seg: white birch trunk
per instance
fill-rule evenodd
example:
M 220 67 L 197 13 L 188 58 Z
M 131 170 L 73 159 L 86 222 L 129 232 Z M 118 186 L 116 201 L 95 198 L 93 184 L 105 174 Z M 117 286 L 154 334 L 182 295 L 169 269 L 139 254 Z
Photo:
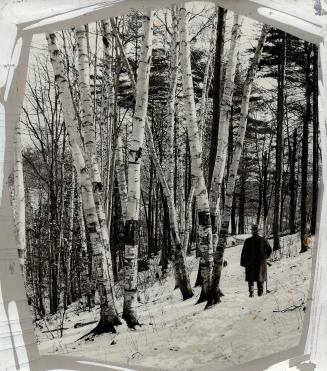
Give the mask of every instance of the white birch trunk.
M 261 56 L 268 29 L 268 26 L 264 25 L 258 42 L 254 56 L 249 67 L 243 89 L 240 120 L 237 136 L 235 140 L 235 151 L 233 156 L 227 184 L 224 209 L 222 215 L 221 225 L 219 233 L 219 237 L 217 249 L 214 254 L 214 261 L 212 277 L 212 284 L 208 301 L 208 306 L 220 302 L 219 287 L 221 274 L 223 263 L 223 256 L 226 243 L 226 238 L 228 231 L 230 221 L 235 183 L 239 166 L 246 131 L 250 97 L 254 79 Z
M 178 45 L 178 26 L 177 11 L 177 7 L 178 6 L 174 5 L 171 10 L 172 16 L 172 30 L 171 45 L 170 72 L 169 74 L 170 80 L 168 98 L 167 116 L 168 128 L 168 138 L 167 142 L 168 154 L 167 153 L 168 158 L 167 175 L 166 177 L 169 189 L 174 199 L 174 145 L 175 123 L 175 107 L 177 83 L 178 61 L 179 50 Z
M 228 60 L 226 68 L 225 84 L 224 87 L 221 104 L 219 125 L 218 142 L 216 158 L 210 192 L 210 208 L 213 232 L 213 250 L 216 250 L 218 239 L 218 216 L 220 196 L 221 186 L 223 179 L 226 163 L 228 142 L 229 126 L 232 102 L 234 90 L 234 83 L 241 32 L 243 17 L 235 13 L 232 30 L 230 48 L 228 55 Z
M 201 99 L 199 122 L 200 137 L 201 145 L 202 147 L 203 129 L 204 131 L 206 117 L 207 109 L 208 94 L 212 75 L 210 71 L 212 64 L 214 53 L 214 49 L 216 38 L 216 24 L 214 24 L 210 41 L 210 45 L 208 58 L 204 73 L 203 84 Z
M 172 176 L 170 185 L 168 182 L 163 171 L 155 150 L 151 128 L 150 128 L 147 117 L 145 120 L 145 127 L 148 138 L 150 150 L 150 154 L 154 164 L 166 198 L 168 203 L 170 227 L 175 251 L 174 265 L 176 274 L 176 284 L 180 289 L 184 300 L 185 300 L 193 296 L 192 288 L 191 287 L 188 273 L 186 269 L 184 254 L 182 252 L 182 248 L 180 234 L 178 228 L 176 209 L 174 202 L 173 189 L 173 174 L 168 173 L 167 177 Z M 117 29 L 115 31 L 115 36 L 119 45 L 121 45 L 121 52 L 126 67 L 128 71 L 129 76 L 133 76 L 130 66 L 119 37 Z M 178 59 L 176 59 L 175 74 L 176 72 L 175 81 L 175 87 L 171 87 L 172 91 L 173 111 L 170 111 L 173 117 L 174 122 L 175 99 L 175 96 L 177 84 L 177 75 Z M 121 193 L 125 198 L 124 187 L 124 183 L 122 178 L 120 189 L 123 188 Z M 131 82 L 133 90 L 136 91 L 134 77 L 132 77 Z M 173 124 L 171 130 L 172 130 L 172 134 L 174 137 L 174 123 Z M 172 169 L 174 165 L 174 158 L 172 153 Z M 122 168 L 120 173 L 124 174 L 124 168 Z M 176 15 L 175 13 L 175 22 L 177 22 Z M 171 145 L 173 148 L 173 137 Z
M 124 223 L 125 225 L 126 219 L 126 214 L 128 195 L 127 191 L 127 187 L 125 171 L 125 165 L 123 155 L 123 143 L 120 134 L 119 134 L 117 139 L 116 170 L 120 198 L 122 210 L 122 215 Z
M 113 289 L 113 276 L 111 275 L 112 267 L 110 267 L 111 260 L 108 257 L 108 253 L 104 248 L 102 242 L 100 226 L 93 194 L 92 178 L 87 170 L 80 144 L 79 134 L 70 92 L 68 82 L 64 76 L 64 67 L 59 55 L 59 51 L 56 44 L 56 38 L 54 34 L 49 34 L 47 37 L 49 51 L 52 65 L 54 70 L 55 80 L 58 85 L 61 100 L 63 108 L 63 113 L 69 138 L 70 146 L 75 167 L 80 177 L 81 194 L 83 203 L 83 207 L 93 252 L 96 281 L 100 299 L 100 322 L 94 331 L 100 333 L 104 331 L 108 331 L 115 332 L 114 324 L 119 326 L 120 322 L 115 305 L 115 299 Z
M 212 261 L 212 234 L 208 194 L 205 183 L 203 172 L 202 154 L 201 150 L 200 135 L 196 113 L 190 56 L 190 49 L 188 31 L 187 13 L 184 4 L 180 9 L 180 42 L 182 74 L 184 101 L 184 106 L 187 123 L 187 128 L 190 142 L 191 160 L 191 171 L 194 184 L 198 207 L 199 225 L 200 264 L 202 280 L 202 291 L 198 302 L 202 302 L 206 300 L 210 286 Z
M 21 138 L 22 132 L 22 126 L 19 120 L 16 125 L 15 146 L 14 171 L 14 190 L 15 204 L 14 211 L 15 221 L 16 239 L 18 251 L 19 261 L 22 273 L 24 274 L 25 260 L 26 239 L 25 230 L 25 198 L 24 181 L 23 172 L 22 149 L 22 142 Z
M 92 173 L 92 179 L 96 188 L 98 187 L 102 188 L 101 176 L 98 165 L 95 140 L 95 126 L 93 120 L 93 104 L 90 89 L 90 85 L 89 81 L 90 77 L 89 64 L 89 60 L 87 48 L 87 43 L 85 26 L 78 26 L 76 29 L 76 38 L 78 53 L 79 84 L 82 115 L 82 124 L 84 135 L 84 144 L 86 156 L 86 163 Z
M 73 167 L 72 169 L 71 184 L 71 194 L 68 213 L 69 217 L 69 229 L 67 245 L 66 258 L 67 256 L 66 265 L 66 305 L 68 305 L 72 302 L 71 291 L 71 266 L 72 258 L 71 260 L 72 251 L 73 239 L 74 217 L 74 206 L 75 180 L 75 171 Z
M 113 281 L 112 260 L 110 250 L 110 241 L 106 215 L 104 211 L 102 192 L 103 188 L 97 158 L 96 150 L 95 133 L 93 119 L 93 105 L 89 82 L 89 77 L 90 73 L 89 68 L 89 59 L 87 49 L 87 43 L 85 26 L 80 26 L 76 28 L 76 33 L 78 52 L 79 78 L 79 84 L 81 97 L 82 115 L 82 126 L 84 134 L 85 159 L 87 168 L 92 176 L 94 199 L 98 216 L 102 241 L 104 246 L 108 266 L 109 274 Z M 109 176 L 108 183 L 109 186 L 113 184 L 113 180 Z M 109 190 L 109 195 L 112 195 L 112 186 Z M 113 170 L 108 173 L 113 176 Z M 115 166 L 113 162 L 110 166 Z M 111 198 L 109 202 L 110 205 Z
M 138 258 L 138 240 L 139 218 L 140 196 L 140 180 L 141 160 L 144 138 L 144 133 L 148 101 L 148 90 L 152 49 L 153 27 L 153 12 L 150 11 L 144 15 L 143 26 L 143 40 L 141 48 L 136 87 L 135 108 L 129 154 L 128 173 L 128 197 L 126 217 L 125 236 L 125 259 L 124 263 L 125 269 L 124 301 L 123 310 L 123 317 L 126 321 L 129 327 L 133 328 L 139 324 L 135 307 L 137 294 Z

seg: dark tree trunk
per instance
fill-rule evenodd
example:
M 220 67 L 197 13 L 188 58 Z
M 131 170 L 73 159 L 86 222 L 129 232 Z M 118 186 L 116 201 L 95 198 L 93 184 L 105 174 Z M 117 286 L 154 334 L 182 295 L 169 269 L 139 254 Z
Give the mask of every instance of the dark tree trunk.
M 148 257 L 150 257 L 154 254 L 155 248 L 153 242 L 153 205 L 152 207 L 153 199 L 152 195 L 153 193 L 153 184 L 154 172 L 152 160 L 150 162 L 150 172 L 148 200 L 147 217 L 147 227 L 148 239 L 147 237 L 148 243 Z
M 277 124 L 276 147 L 276 159 L 275 180 L 274 203 L 273 233 L 273 250 L 275 251 L 280 249 L 280 212 L 282 177 L 283 145 L 283 124 L 284 120 L 285 82 L 286 50 L 286 36 L 285 32 L 281 32 L 281 48 L 280 57 L 278 65 L 278 86 L 277 109 Z
M 313 161 L 312 194 L 312 199 L 311 222 L 311 234 L 315 234 L 318 194 L 319 170 L 319 146 L 318 142 L 319 128 L 319 121 L 318 98 L 318 48 L 315 44 L 313 47 L 313 75 L 312 79 L 313 91 L 313 146 Z
M 264 232 L 265 237 L 267 233 L 267 219 L 269 210 L 268 197 L 268 171 L 269 161 L 267 152 L 264 152 L 262 156 L 262 162 L 263 182 L 262 198 L 263 206 L 263 216 Z
M 210 150 L 209 157 L 209 170 L 207 188 L 210 193 L 212 178 L 214 169 L 217 151 L 218 137 L 219 123 L 220 109 L 220 105 L 222 93 L 223 67 L 224 46 L 225 40 L 225 27 L 227 10 L 219 7 L 218 14 L 217 30 L 216 47 L 214 69 L 214 74 L 212 91 L 213 101 L 212 125 Z
M 237 233 L 236 214 L 236 200 L 235 191 L 234 191 L 232 207 L 231 212 L 231 233 L 232 235 L 236 235 Z
M 297 130 L 295 129 L 293 133 L 293 137 L 291 154 L 290 169 L 290 179 L 289 183 L 290 197 L 289 223 L 289 229 L 291 234 L 297 233 L 296 232 L 296 214 L 297 192 L 296 170 L 297 156 Z
M 302 145 L 301 166 L 302 171 L 301 182 L 301 252 L 307 251 L 307 247 L 304 242 L 307 231 L 307 188 L 308 184 L 307 180 L 308 174 L 308 149 L 309 127 L 309 123 L 311 119 L 311 56 L 311 52 L 312 46 L 307 42 L 305 42 L 305 89 L 306 105 L 304 118 L 303 123 Z
M 256 224 L 258 225 L 260 224 L 260 220 L 262 208 L 263 190 L 262 180 L 262 176 L 261 175 L 259 181 L 258 198 L 258 205 L 256 219 Z
M 240 182 L 239 205 L 239 215 L 238 230 L 239 234 L 244 234 L 245 232 L 245 208 L 246 196 L 245 191 L 246 177 L 244 163 L 244 156 L 243 158 L 243 164 L 240 176 Z

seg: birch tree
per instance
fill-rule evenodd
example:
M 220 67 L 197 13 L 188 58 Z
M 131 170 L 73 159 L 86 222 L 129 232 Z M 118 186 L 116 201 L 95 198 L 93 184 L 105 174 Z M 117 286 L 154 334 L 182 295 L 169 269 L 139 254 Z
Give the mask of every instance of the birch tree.
M 16 237 L 17 249 L 18 249 L 19 261 L 22 273 L 24 273 L 25 257 L 26 244 L 25 225 L 25 198 L 24 181 L 23 172 L 22 149 L 22 125 L 19 120 L 16 125 L 16 131 L 15 140 L 14 147 L 15 145 L 14 168 L 14 191 L 15 205 L 14 209 Z
M 185 115 L 187 123 L 187 129 L 189 138 L 191 155 L 191 171 L 197 202 L 197 209 L 199 221 L 199 237 L 200 259 L 200 266 L 202 281 L 202 288 L 200 297 L 198 301 L 200 303 L 206 300 L 210 286 L 211 279 L 212 257 L 212 234 L 208 193 L 206 188 L 203 170 L 202 155 L 199 130 L 195 104 L 190 54 L 187 13 L 184 3 L 180 8 L 180 55 L 182 71 L 183 94 Z
M 64 75 L 64 69 L 56 42 L 56 38 L 55 34 L 49 34 L 47 38 L 50 57 L 55 77 L 55 81 L 58 87 L 60 97 L 63 108 L 63 113 L 69 138 L 70 146 L 75 168 L 79 174 L 81 195 L 83 204 L 83 208 L 93 253 L 95 273 L 97 286 L 100 299 L 100 320 L 95 329 L 90 332 L 97 334 L 108 332 L 116 332 L 114 325 L 121 324 L 115 305 L 115 299 L 113 289 L 113 278 L 110 274 L 111 269 L 108 266 L 112 260 L 107 258 L 110 252 L 106 251 L 102 243 L 100 226 L 96 207 L 93 194 L 92 178 L 86 167 L 80 141 L 77 124 L 68 82 Z
M 178 41 L 178 29 L 177 6 L 173 5 L 171 10 L 172 18 L 172 29 L 171 44 L 170 51 L 171 49 L 170 68 L 170 82 L 169 86 L 167 114 L 168 128 L 168 154 L 167 179 L 169 190 L 174 199 L 174 146 L 175 124 L 175 106 L 176 96 L 178 64 L 178 53 L 179 48 Z
M 214 255 L 214 259 L 210 294 L 209 294 L 207 306 L 218 303 L 220 301 L 219 286 L 223 262 L 223 256 L 226 243 L 226 237 L 228 233 L 232 207 L 235 184 L 245 136 L 249 109 L 249 105 L 252 87 L 256 72 L 259 63 L 268 29 L 267 25 L 264 25 L 252 60 L 248 69 L 246 79 L 244 83 L 241 107 L 240 121 L 237 135 L 235 139 L 235 150 L 233 154 L 226 190 L 225 201 L 219 233 L 218 245 Z
M 227 63 L 224 89 L 221 102 L 219 122 L 218 144 L 215 164 L 210 192 L 210 209 L 213 232 L 213 249 L 215 252 L 218 240 L 218 217 L 221 186 L 223 179 L 225 169 L 227 154 L 228 141 L 229 125 L 231 112 L 231 108 L 234 90 L 234 83 L 239 46 L 243 17 L 237 14 L 234 14 L 233 27 L 232 26 L 231 40 Z
M 132 328 L 139 324 L 135 306 L 137 294 L 138 258 L 138 238 L 140 197 L 141 187 L 140 189 L 141 161 L 144 138 L 144 132 L 148 101 L 148 90 L 152 49 L 153 27 L 153 12 L 150 11 L 144 15 L 143 24 L 143 33 L 139 64 L 137 75 L 135 105 L 135 110 L 133 118 L 133 124 L 128 162 L 128 196 L 125 229 L 125 258 L 124 265 L 125 273 L 124 294 L 123 317 L 126 321 L 128 326 Z

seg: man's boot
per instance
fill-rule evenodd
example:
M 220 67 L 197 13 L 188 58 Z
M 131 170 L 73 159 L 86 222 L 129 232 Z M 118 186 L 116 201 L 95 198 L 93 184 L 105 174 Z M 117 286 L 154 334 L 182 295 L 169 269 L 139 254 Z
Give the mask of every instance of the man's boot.
M 251 282 L 248 283 L 249 289 L 249 297 L 254 297 L 254 284 Z
M 263 294 L 263 282 L 258 282 L 257 284 L 258 292 L 258 296 L 262 296 Z

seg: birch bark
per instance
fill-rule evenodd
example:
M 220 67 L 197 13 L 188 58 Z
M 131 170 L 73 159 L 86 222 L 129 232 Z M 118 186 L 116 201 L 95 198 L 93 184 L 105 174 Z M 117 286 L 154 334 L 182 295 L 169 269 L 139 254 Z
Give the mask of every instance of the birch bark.
M 90 71 L 89 70 L 89 60 L 87 48 L 86 30 L 84 25 L 76 28 L 76 33 L 78 53 L 79 83 L 81 97 L 82 117 L 82 126 L 84 134 L 85 160 L 86 166 L 92 177 L 94 199 L 98 216 L 102 241 L 104 246 L 106 257 L 108 262 L 109 276 L 113 279 L 112 260 L 111 258 L 109 233 L 104 210 L 102 193 L 103 187 L 97 159 L 95 137 L 95 126 L 93 123 L 93 105 L 89 82 Z M 111 171 L 109 175 L 112 175 L 108 180 L 109 187 L 111 185 L 109 192 L 110 196 L 112 196 L 113 178 L 113 172 Z M 109 201 L 111 205 L 111 197 Z M 111 165 L 114 166 L 114 161 Z
M 190 50 L 188 30 L 187 12 L 184 4 L 180 9 L 180 46 L 182 73 L 183 90 L 184 100 L 184 106 L 191 153 L 191 172 L 196 195 L 198 208 L 197 208 L 199 220 L 199 232 L 200 266 L 202 281 L 202 289 L 200 297 L 198 301 L 199 303 L 207 300 L 207 296 L 209 291 L 211 279 L 212 255 L 212 234 L 208 194 L 203 173 L 203 167 L 199 128 L 196 113 L 190 56 Z
M 123 317 L 126 321 L 128 326 L 132 328 L 139 324 L 138 318 L 135 309 L 135 304 L 137 295 L 138 257 L 138 240 L 139 218 L 140 192 L 140 178 L 141 160 L 144 138 L 144 131 L 147 111 L 148 99 L 148 90 L 152 49 L 153 27 L 153 12 L 150 11 L 144 15 L 143 26 L 143 40 L 141 48 L 140 55 L 136 86 L 136 95 L 135 112 L 133 118 L 133 125 L 131 137 L 131 143 L 129 151 L 128 176 L 128 195 L 125 230 L 125 261 L 124 261 L 125 275 Z
M 174 199 L 174 145 L 175 123 L 175 104 L 176 98 L 178 63 L 179 63 L 178 58 L 179 51 L 178 44 L 178 27 L 177 10 L 177 6 L 173 5 L 171 10 L 172 18 L 172 32 L 171 43 L 170 72 L 169 74 L 170 78 L 167 113 L 168 128 L 168 139 L 167 143 L 168 147 L 168 158 L 167 177 L 166 177 L 169 189 L 172 196 Z
M 218 245 L 216 250 L 214 253 L 214 260 L 210 293 L 209 294 L 207 306 L 218 303 L 220 300 L 220 295 L 219 286 L 223 262 L 223 256 L 226 243 L 226 237 L 228 233 L 232 207 L 235 184 L 241 156 L 246 131 L 250 97 L 253 83 L 262 52 L 268 29 L 267 25 L 263 25 L 254 56 L 249 67 L 243 89 L 240 122 L 236 139 L 235 140 L 235 150 L 232 158 L 232 162 L 226 189 L 225 203 L 220 227 Z
M 14 171 L 14 184 L 15 206 L 14 210 L 15 218 L 16 240 L 18 251 L 19 261 L 22 273 L 24 274 L 25 258 L 26 241 L 25 230 L 25 200 L 24 181 L 23 172 L 22 149 L 22 142 L 21 138 L 22 132 L 22 126 L 19 120 L 16 125 L 15 146 Z
M 234 81 L 236 69 L 237 59 L 239 48 L 239 44 L 241 33 L 241 28 L 243 20 L 242 16 L 235 13 L 233 23 L 231 41 L 228 57 L 228 61 L 226 69 L 225 84 L 221 102 L 219 123 L 218 144 L 215 164 L 213 172 L 212 182 L 210 192 L 210 209 L 213 233 L 213 251 L 216 250 L 218 239 L 218 220 L 219 206 L 221 186 L 224 174 L 226 162 L 228 142 L 229 125 L 234 88 Z
M 122 215 L 124 223 L 125 225 L 126 219 L 126 214 L 127 202 L 128 198 L 127 185 L 125 171 L 125 165 L 123 157 L 123 144 L 120 133 L 119 135 L 118 133 L 117 142 L 116 167 L 116 172 L 119 190 L 120 199 L 121 203 L 122 211 Z
M 94 333 L 111 332 L 116 332 L 114 326 L 121 324 L 117 312 L 115 305 L 115 299 L 113 289 L 113 277 L 110 273 L 111 270 L 109 266 L 111 262 L 106 251 L 102 245 L 100 227 L 95 203 L 93 193 L 92 179 L 87 170 L 81 149 L 79 135 L 68 82 L 64 75 L 64 67 L 59 55 L 59 51 L 56 42 L 56 37 L 53 33 L 47 36 L 49 52 L 56 82 L 58 86 L 60 97 L 63 107 L 63 113 L 69 138 L 70 146 L 75 167 L 80 177 L 80 184 L 84 213 L 92 247 L 96 280 L 98 290 L 100 299 L 100 320 L 97 326 L 93 331 Z
M 191 287 L 188 273 L 186 267 L 177 220 L 176 209 L 174 201 L 173 189 L 174 183 L 173 172 L 168 171 L 167 179 L 166 178 L 157 155 L 155 148 L 151 129 L 148 122 L 147 117 L 145 120 L 145 128 L 148 139 L 150 150 L 150 154 L 154 164 L 165 196 L 167 200 L 169 211 L 169 222 L 175 249 L 174 264 L 176 275 L 176 285 L 180 288 L 184 301 L 194 295 Z M 174 135 L 175 107 L 175 98 L 177 83 L 177 77 L 178 59 L 176 55 L 175 56 L 172 63 L 175 76 L 173 79 L 175 81 L 171 83 L 171 87 L 168 110 L 170 110 L 169 116 L 170 124 L 169 132 L 172 136 L 171 141 L 171 147 L 173 148 Z M 121 45 L 121 53 L 130 78 L 133 90 L 136 91 L 135 81 L 127 58 L 124 50 L 115 24 L 113 22 L 113 27 L 118 44 Z M 175 27 L 177 28 L 177 16 L 175 7 L 174 6 L 173 11 L 174 22 L 176 23 Z M 171 167 L 174 168 L 174 157 L 172 153 L 171 160 L 172 160 Z M 122 179 L 122 195 L 124 196 L 124 183 Z M 123 169 L 121 169 L 121 173 L 124 174 Z M 170 179 L 170 183 L 165 180 Z M 177 48 L 176 42 L 174 48 Z M 174 49 L 172 53 L 176 53 Z

